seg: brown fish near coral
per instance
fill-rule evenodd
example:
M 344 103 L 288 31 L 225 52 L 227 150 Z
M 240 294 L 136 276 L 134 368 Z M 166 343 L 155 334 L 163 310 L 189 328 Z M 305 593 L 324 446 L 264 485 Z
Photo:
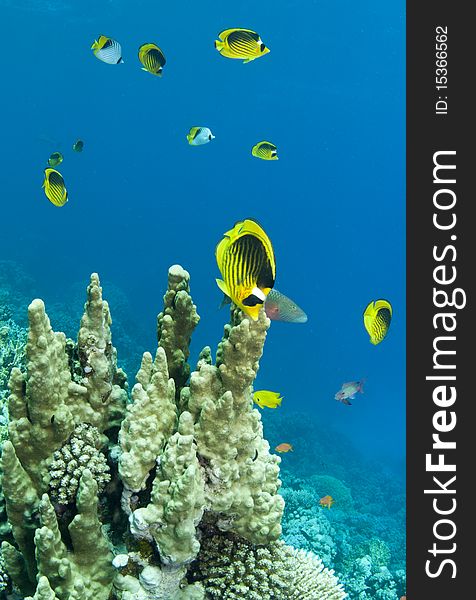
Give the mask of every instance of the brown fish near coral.
M 290 451 L 293 451 L 293 447 L 291 444 L 287 443 L 282 443 L 275 447 L 275 451 L 282 453 L 286 453 Z
M 321 507 L 327 507 L 329 510 L 335 501 L 334 500 L 331 495 L 327 495 L 325 496 L 319 500 L 319 503 Z

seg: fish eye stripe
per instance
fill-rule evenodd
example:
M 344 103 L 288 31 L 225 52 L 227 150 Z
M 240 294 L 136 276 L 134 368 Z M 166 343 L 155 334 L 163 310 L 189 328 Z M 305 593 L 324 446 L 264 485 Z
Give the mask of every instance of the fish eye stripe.
M 263 305 L 264 301 L 259 298 L 253 294 L 251 294 L 243 300 L 242 303 L 245 306 L 249 306 L 251 307 L 259 305 L 257 304 Z

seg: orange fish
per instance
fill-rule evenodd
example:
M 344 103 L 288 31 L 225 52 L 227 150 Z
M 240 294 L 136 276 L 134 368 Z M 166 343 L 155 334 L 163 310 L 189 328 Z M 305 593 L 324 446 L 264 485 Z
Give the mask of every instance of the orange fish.
M 399 599 L 402 600 L 406 600 L 406 596 L 403 596 Z
M 327 495 L 325 496 L 319 500 L 319 505 L 320 503 L 321 507 L 327 507 L 329 510 L 335 501 L 334 500 L 331 495 Z
M 287 443 L 282 443 L 277 446 L 276 445 L 275 451 L 282 453 L 287 453 L 285 452 L 293 451 L 293 448 L 291 444 Z

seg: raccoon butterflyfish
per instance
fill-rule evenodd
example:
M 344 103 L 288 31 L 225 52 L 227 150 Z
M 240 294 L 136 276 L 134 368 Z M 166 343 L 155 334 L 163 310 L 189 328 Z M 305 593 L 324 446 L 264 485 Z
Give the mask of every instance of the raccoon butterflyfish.
M 187 139 L 189 144 L 195 146 L 206 144 L 210 141 L 215 138 L 211 131 L 208 127 L 192 127 L 187 135 Z
M 116 64 L 123 63 L 121 46 L 118 42 L 111 38 L 103 35 L 100 35 L 97 40 L 94 41 L 91 47 L 95 56 L 100 60 L 108 64 Z
M 280 393 L 267 390 L 261 390 L 253 392 L 253 399 L 256 404 L 261 408 L 268 407 L 273 409 L 281 405 L 283 398 Z
M 379 299 L 379 300 L 370 302 L 363 314 L 364 325 L 370 336 L 370 342 L 375 345 L 379 344 L 386 336 L 389 329 L 392 317 L 392 306 L 387 300 Z
M 321 507 L 327 507 L 329 510 L 335 502 L 331 495 L 327 495 L 325 496 L 319 500 L 319 503 Z
M 42 187 L 44 188 L 45 194 L 52 204 L 59 207 L 64 206 L 68 199 L 68 195 L 62 175 L 59 172 L 52 168 L 46 168 L 44 181 Z
M 82 151 L 84 147 L 84 143 L 82 140 L 78 139 L 72 146 L 72 149 L 76 152 L 82 152 Z
M 252 155 L 263 160 L 278 160 L 277 151 L 277 147 L 270 142 L 266 141 L 262 141 L 253 146 L 252 151 L 251 150 Z
M 270 239 L 259 224 L 250 218 L 235 224 L 233 228 L 225 233 L 223 238 L 216 247 L 215 253 L 217 264 L 223 279 L 216 279 L 217 285 L 226 296 L 247 315 L 256 321 L 260 311 L 270 290 L 273 288 L 276 274 L 276 269 L 274 251 Z
M 270 52 L 261 39 L 258 33 L 248 29 L 233 28 L 220 32 L 219 39 L 215 41 L 215 47 L 220 53 L 224 57 L 235 59 L 242 59 L 245 64 Z
M 293 447 L 291 444 L 287 443 L 282 443 L 275 447 L 275 451 L 279 452 L 280 453 L 286 453 L 290 451 L 293 451 Z
M 53 152 L 50 156 L 48 160 L 48 164 L 50 167 L 54 167 L 58 165 L 62 162 L 63 162 L 63 155 L 59 152 Z
M 160 48 L 155 43 L 146 43 L 141 45 L 138 51 L 138 57 L 143 66 L 142 70 L 146 71 L 154 75 L 162 76 L 163 67 L 165 66 L 166 62 L 165 56 Z

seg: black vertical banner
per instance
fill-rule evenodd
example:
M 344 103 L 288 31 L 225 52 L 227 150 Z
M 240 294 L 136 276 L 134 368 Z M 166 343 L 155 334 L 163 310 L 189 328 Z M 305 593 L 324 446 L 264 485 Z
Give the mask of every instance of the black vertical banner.
M 452 600 L 476 597 L 476 554 L 474 550 L 476 499 L 473 485 L 476 481 L 476 426 L 471 417 L 476 401 L 476 340 L 473 314 L 473 284 L 476 274 L 476 191 L 470 180 L 476 178 L 474 141 L 476 137 L 474 113 L 475 34 L 469 3 L 411 0 L 407 5 L 407 365 L 407 516 L 407 564 L 409 600 Z

